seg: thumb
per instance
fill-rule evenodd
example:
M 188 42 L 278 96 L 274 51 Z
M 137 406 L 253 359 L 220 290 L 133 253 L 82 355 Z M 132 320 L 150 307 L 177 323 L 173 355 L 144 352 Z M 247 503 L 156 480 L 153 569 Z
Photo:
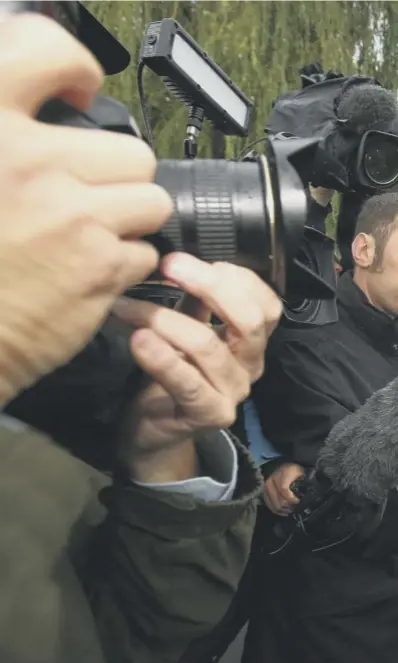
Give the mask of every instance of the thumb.
M 0 106 L 17 109 L 32 116 L 45 101 L 52 97 L 62 98 L 80 110 L 88 108 L 103 81 L 103 74 L 100 66 L 88 50 L 54 20 L 32 13 L 11 16 L 0 22 Z

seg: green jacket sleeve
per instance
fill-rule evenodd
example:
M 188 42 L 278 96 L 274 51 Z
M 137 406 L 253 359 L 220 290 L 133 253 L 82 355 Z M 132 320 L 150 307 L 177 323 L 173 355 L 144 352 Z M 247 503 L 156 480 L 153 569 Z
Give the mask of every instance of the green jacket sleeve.
M 142 663 L 178 663 L 192 642 L 210 633 L 223 618 L 231 604 L 247 564 L 256 517 L 257 501 L 262 485 L 261 478 L 245 449 L 236 441 L 239 457 L 239 470 L 238 481 L 233 501 L 207 503 L 188 496 L 156 491 L 137 486 L 127 480 L 117 479 L 113 486 L 104 490 L 101 497 L 108 510 L 108 517 L 99 531 L 93 550 L 89 574 L 84 578 L 106 656 L 110 661 Z

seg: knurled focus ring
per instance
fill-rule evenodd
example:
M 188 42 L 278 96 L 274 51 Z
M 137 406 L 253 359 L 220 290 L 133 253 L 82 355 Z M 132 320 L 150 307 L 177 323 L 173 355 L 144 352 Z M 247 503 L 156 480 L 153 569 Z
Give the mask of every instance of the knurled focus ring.
M 194 203 L 194 211 L 196 219 L 196 227 L 198 255 L 210 261 L 221 260 L 235 260 L 237 252 L 237 237 L 232 204 L 231 175 L 225 167 L 224 161 L 222 170 L 216 161 L 203 162 L 204 168 L 193 169 L 192 173 L 193 177 L 192 184 Z

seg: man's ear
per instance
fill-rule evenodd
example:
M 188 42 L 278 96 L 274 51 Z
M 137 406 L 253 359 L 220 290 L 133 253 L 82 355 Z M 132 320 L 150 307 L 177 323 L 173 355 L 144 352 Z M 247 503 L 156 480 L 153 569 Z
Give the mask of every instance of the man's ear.
M 372 235 L 369 235 L 365 233 L 359 233 L 354 239 L 352 245 L 352 256 L 355 265 L 363 269 L 367 269 L 372 266 L 375 258 L 376 247 L 375 244 L 375 240 Z

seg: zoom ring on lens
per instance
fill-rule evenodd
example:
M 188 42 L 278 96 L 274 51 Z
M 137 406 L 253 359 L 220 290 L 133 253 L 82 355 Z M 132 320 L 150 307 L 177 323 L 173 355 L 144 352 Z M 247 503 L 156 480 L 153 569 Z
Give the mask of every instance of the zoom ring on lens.
M 179 205 L 178 200 L 182 190 L 189 186 L 190 180 L 188 174 L 185 170 L 181 171 L 181 161 L 165 160 L 160 162 L 155 181 L 167 190 L 172 199 L 174 212 L 165 225 L 161 229 L 158 235 L 162 236 L 168 239 L 172 246 L 172 250 L 179 251 L 184 251 L 183 226 L 184 219 L 181 218 L 182 214 L 179 210 Z
M 193 180 L 192 184 L 195 208 L 198 255 L 208 261 L 225 260 L 235 260 L 237 253 L 237 238 L 232 205 L 231 174 L 228 167 L 232 165 L 211 160 L 205 160 L 200 163 L 201 167 L 192 169 Z

